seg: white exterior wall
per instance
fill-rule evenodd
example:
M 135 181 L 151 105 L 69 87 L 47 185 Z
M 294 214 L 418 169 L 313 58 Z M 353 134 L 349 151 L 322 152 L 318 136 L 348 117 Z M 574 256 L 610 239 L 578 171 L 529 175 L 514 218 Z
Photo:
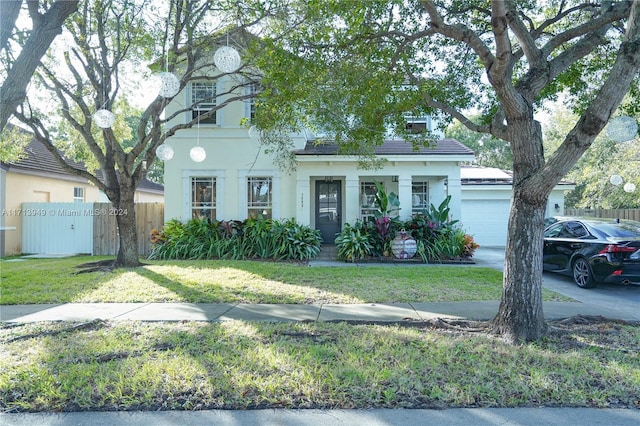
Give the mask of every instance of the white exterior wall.
M 290 188 L 296 188 L 295 175 L 280 171 L 274 166 L 272 158 L 266 154 L 257 141 L 251 139 L 247 128 L 240 123 L 247 113 L 247 104 L 242 100 L 225 106 L 217 112 L 217 124 L 200 124 L 199 128 L 184 129 L 179 131 L 166 142 L 174 151 L 173 158 L 165 162 L 165 221 L 172 219 L 187 220 L 191 217 L 190 208 L 190 178 L 197 176 L 216 176 L 217 195 L 216 200 L 217 220 L 245 219 L 247 215 L 246 206 L 247 189 L 245 184 L 247 176 L 270 176 L 274 178 L 273 218 L 293 218 L 296 213 L 293 199 L 295 195 Z M 188 90 L 183 90 L 166 109 L 166 114 L 170 115 L 190 104 Z M 192 148 L 199 145 L 206 150 L 206 159 L 199 163 L 191 160 L 189 153 Z M 168 126 L 187 123 L 192 117 L 188 111 L 177 115 Z M 218 82 L 217 92 L 225 91 L 234 84 L 229 76 L 226 81 Z M 305 140 L 299 135 L 293 138 L 296 148 L 304 147 Z M 218 104 L 225 102 L 225 97 L 219 97 Z
M 361 181 L 383 181 L 388 192 L 395 192 L 399 195 L 402 209 L 399 213 L 404 220 L 411 216 L 411 183 L 414 178 L 423 177 L 430 182 L 429 203 L 439 204 L 449 193 L 453 196 L 450 205 L 453 217 L 460 218 L 460 174 L 458 162 L 470 160 L 469 156 L 432 156 L 418 156 L 402 156 L 388 157 L 389 161 L 383 168 L 373 171 L 359 170 L 357 162 L 353 157 L 331 156 L 331 159 L 307 156 L 300 156 L 300 162 L 296 171 L 290 173 L 278 170 L 269 154 L 265 154 L 258 142 L 249 138 L 248 129 L 240 124 L 248 112 L 247 103 L 243 101 L 230 103 L 217 112 L 217 124 L 202 124 L 197 128 L 180 130 L 166 142 L 174 151 L 174 157 L 165 163 L 165 221 L 175 218 L 186 222 L 191 216 L 191 177 L 216 177 L 216 220 L 246 219 L 247 213 L 247 176 L 269 176 L 273 178 L 273 219 L 294 218 L 300 223 L 313 226 L 315 218 L 315 182 L 330 177 L 342 183 L 342 223 L 351 222 L 360 217 L 359 194 Z M 190 104 L 189 90 L 183 90 L 167 108 L 166 114 L 170 115 Z M 190 148 L 198 145 L 205 149 L 207 156 L 203 162 L 198 163 L 191 160 L 189 154 Z M 191 120 L 190 111 L 177 115 L 168 125 L 183 124 Z M 294 149 L 303 149 L 306 142 L 304 135 L 293 135 Z M 225 91 L 234 83 L 229 76 L 226 81 L 218 82 L 217 93 Z M 217 104 L 223 103 L 225 99 L 221 97 Z M 393 176 L 397 177 L 397 182 L 392 181 Z

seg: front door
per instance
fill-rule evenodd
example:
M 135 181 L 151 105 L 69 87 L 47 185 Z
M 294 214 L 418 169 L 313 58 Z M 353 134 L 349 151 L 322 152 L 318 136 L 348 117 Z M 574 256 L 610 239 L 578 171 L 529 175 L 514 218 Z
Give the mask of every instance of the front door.
M 321 233 L 324 244 L 333 244 L 337 233 L 341 232 L 341 182 L 337 181 L 316 181 L 316 204 L 315 221 L 316 227 Z

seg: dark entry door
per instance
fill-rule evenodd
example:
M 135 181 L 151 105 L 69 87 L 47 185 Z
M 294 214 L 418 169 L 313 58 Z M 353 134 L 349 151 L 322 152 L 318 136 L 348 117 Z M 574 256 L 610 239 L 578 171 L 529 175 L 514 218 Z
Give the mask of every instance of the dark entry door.
M 324 244 L 333 244 L 337 233 L 341 232 L 341 182 L 337 181 L 316 181 L 316 213 L 315 217 L 316 229 L 320 230 Z

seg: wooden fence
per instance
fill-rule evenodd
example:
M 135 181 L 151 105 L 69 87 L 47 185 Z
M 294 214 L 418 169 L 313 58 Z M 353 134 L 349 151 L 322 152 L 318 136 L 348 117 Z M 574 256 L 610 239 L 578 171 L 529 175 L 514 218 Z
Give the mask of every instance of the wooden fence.
M 151 248 L 150 235 L 152 229 L 161 229 L 164 224 L 164 204 L 160 203 L 136 203 L 135 209 L 139 250 L 141 255 L 149 255 Z M 116 214 L 102 214 L 94 216 L 93 229 L 93 255 L 112 255 L 116 254 L 119 247 L 119 242 L 116 219 Z M 93 208 L 97 211 L 104 211 L 108 212 L 114 207 L 109 203 L 95 203 Z
M 565 216 L 581 216 L 607 218 L 616 218 L 640 221 L 640 209 L 567 209 L 565 211 Z

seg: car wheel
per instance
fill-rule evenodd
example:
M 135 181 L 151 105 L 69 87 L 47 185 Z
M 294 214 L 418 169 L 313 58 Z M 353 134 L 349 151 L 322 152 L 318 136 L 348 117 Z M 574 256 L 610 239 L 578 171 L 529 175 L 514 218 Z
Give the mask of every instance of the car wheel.
M 579 287 L 584 288 L 591 288 L 595 287 L 595 283 L 591 269 L 589 264 L 587 260 L 583 258 L 579 258 L 574 262 L 573 267 L 573 275 L 574 281 Z

